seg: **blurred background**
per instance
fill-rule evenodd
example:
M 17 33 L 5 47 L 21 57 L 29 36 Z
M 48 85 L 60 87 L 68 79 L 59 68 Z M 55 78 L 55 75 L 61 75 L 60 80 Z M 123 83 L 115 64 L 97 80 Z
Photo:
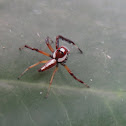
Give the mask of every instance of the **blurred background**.
M 0 0 L 0 126 L 51 126 L 105 126 L 125 126 L 126 122 L 126 86 L 125 82 L 126 70 L 126 12 L 126 1 L 124 0 L 71 0 L 27 0 Z M 50 58 L 28 49 L 20 50 L 18 49 L 26 44 L 32 47 L 40 49 L 51 54 L 45 43 L 46 36 L 48 36 L 55 42 L 51 44 L 55 48 L 56 35 L 61 35 L 73 41 L 83 50 L 83 54 L 80 54 L 78 50 L 74 46 L 70 45 L 63 41 L 60 41 L 60 45 L 66 45 L 70 50 L 70 55 L 66 63 L 73 73 L 91 87 L 90 89 L 85 88 L 85 86 L 73 79 L 65 69 L 61 65 L 55 76 L 53 81 L 48 99 L 43 98 L 45 97 L 54 68 L 44 72 L 40 73 L 37 71 L 43 64 L 37 66 L 28 71 L 19 81 L 17 77 L 29 66 L 41 60 L 49 60 Z

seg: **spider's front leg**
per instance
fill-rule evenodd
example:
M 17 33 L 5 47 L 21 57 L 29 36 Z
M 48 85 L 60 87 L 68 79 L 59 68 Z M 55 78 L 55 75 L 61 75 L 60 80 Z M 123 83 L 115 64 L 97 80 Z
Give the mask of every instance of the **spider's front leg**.
M 53 57 L 49 54 L 43 51 L 36 48 L 33 48 L 27 45 L 24 46 L 18 49 L 21 50 L 24 48 L 27 48 L 31 50 L 35 51 L 47 56 L 52 58 Z
M 52 43 L 53 41 L 48 37 L 47 37 L 45 41 L 48 47 L 53 54 L 54 50 L 49 42 L 51 40 Z
M 59 47 L 59 39 L 60 39 L 64 40 L 70 44 L 72 44 L 81 52 L 79 53 L 83 53 L 83 51 L 72 41 L 60 35 L 59 34 L 56 38 L 56 49 L 60 48 Z
M 64 66 L 64 67 L 69 73 L 73 78 L 81 83 L 82 83 L 88 88 L 90 88 L 88 85 L 81 80 L 76 77 L 71 71 L 68 67 L 68 66 L 63 63 L 60 64 Z

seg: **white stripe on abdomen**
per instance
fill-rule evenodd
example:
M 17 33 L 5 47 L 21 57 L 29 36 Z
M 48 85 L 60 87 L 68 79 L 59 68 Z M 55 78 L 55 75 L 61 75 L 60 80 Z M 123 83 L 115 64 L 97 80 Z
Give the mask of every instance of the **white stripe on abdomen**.
M 43 70 L 48 67 L 55 63 L 57 61 L 54 59 L 52 59 L 44 65 L 41 69 L 42 70 Z

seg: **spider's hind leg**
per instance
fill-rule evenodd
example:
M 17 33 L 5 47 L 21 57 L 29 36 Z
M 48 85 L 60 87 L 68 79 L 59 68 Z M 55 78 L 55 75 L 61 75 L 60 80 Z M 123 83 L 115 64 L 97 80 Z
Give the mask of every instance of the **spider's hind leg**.
M 64 64 L 64 63 L 60 64 L 64 66 L 64 67 L 74 79 L 85 85 L 87 88 L 90 88 L 86 83 L 76 77 L 67 66 L 67 65 Z
M 30 69 L 42 63 L 47 63 L 49 61 L 47 60 L 43 61 L 41 61 L 34 64 L 25 69 L 25 71 L 21 73 L 21 75 L 17 78 L 20 79 L 24 74 L 25 73 Z
M 58 67 L 57 65 L 52 75 L 49 85 L 47 93 L 45 97 L 46 98 L 48 98 L 49 93 L 52 82 L 55 74 L 58 69 Z

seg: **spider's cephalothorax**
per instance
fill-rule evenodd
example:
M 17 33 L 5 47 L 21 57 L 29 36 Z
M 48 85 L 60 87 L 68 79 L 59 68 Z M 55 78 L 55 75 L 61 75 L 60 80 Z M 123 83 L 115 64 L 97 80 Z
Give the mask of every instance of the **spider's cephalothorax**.
M 57 60 L 57 62 L 59 62 L 60 63 L 65 61 L 66 60 L 67 60 L 68 55 L 70 51 L 69 52 L 69 48 L 68 50 L 65 46 L 62 46 L 58 48 L 53 54 L 53 58 Z
M 47 36 L 46 43 L 48 47 L 52 53 L 52 55 L 49 54 L 41 50 L 34 48 L 32 48 L 27 45 L 23 46 L 23 48 L 19 48 L 20 50 L 24 48 L 24 47 L 38 52 L 51 58 L 51 60 L 47 60 L 41 61 L 37 63 L 32 65 L 25 70 L 18 78 L 19 80 L 21 76 L 27 71 L 35 66 L 39 65 L 41 63 L 46 63 L 37 71 L 42 72 L 46 70 L 55 66 L 56 66 L 56 67 L 51 78 L 50 83 L 46 97 L 48 97 L 49 92 L 51 84 L 52 84 L 53 78 L 55 74 L 58 69 L 58 64 L 60 64 L 64 66 L 64 67 L 69 73 L 72 77 L 81 83 L 83 83 L 88 89 L 89 87 L 89 86 L 81 80 L 76 77 L 67 66 L 68 65 L 65 65 L 66 60 L 67 60 L 69 52 L 70 52 L 68 48 L 67 50 L 67 47 L 63 46 L 59 47 L 59 39 L 61 39 L 69 43 L 70 44 L 72 44 L 81 52 L 79 53 L 83 53 L 81 49 L 72 41 L 60 35 L 56 37 L 56 48 L 55 52 L 54 50 L 50 44 L 49 42 L 50 40 L 53 41 L 48 37 Z

